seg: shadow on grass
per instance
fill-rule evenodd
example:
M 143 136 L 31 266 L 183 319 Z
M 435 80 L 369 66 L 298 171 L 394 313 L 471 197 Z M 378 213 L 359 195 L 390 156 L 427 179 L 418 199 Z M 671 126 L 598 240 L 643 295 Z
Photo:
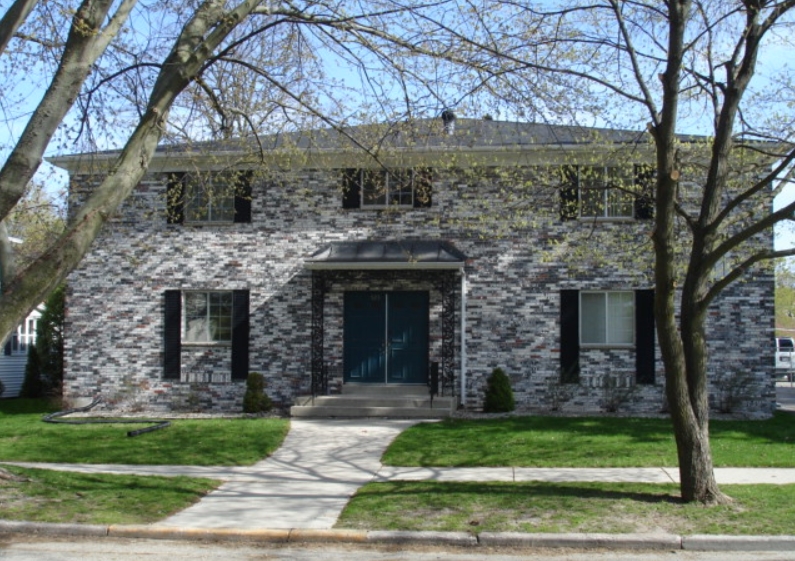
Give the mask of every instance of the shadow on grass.
M 6 399 L 0 399 L 0 416 L 5 415 L 26 415 L 39 414 L 43 415 L 59 411 L 61 408 L 58 402 L 41 399 L 11 398 Z
M 583 437 L 601 438 L 605 435 L 625 435 L 635 442 L 662 443 L 671 441 L 672 425 L 668 419 L 659 419 L 624 417 L 564 417 L 518 416 L 512 418 L 465 420 L 457 419 L 447 420 L 441 423 L 433 423 L 418 425 L 408 431 L 416 430 L 428 433 L 462 430 L 469 432 L 486 433 L 495 432 L 503 435 L 506 431 L 518 435 L 524 433 L 565 433 Z
M 489 466 L 565 467 L 652 467 L 677 465 L 678 461 L 672 423 L 666 418 L 598 417 L 557 417 L 523 416 L 495 419 L 454 419 L 443 422 L 421 424 L 408 429 L 396 439 L 384 455 L 383 461 L 386 465 L 460 467 Z M 770 419 L 757 421 L 743 420 L 713 420 L 710 424 L 711 441 L 716 466 L 793 467 L 791 448 L 795 441 L 795 420 L 792 415 L 777 411 Z
M 623 501 L 652 504 L 668 504 L 677 505 L 684 504 L 678 494 L 678 486 L 673 484 L 591 483 L 558 483 L 538 482 L 510 483 L 492 482 L 486 483 L 474 482 L 389 482 L 370 484 L 360 490 L 357 496 L 364 498 L 399 500 L 400 496 L 411 497 L 420 495 L 433 496 L 447 502 L 443 497 L 450 497 L 454 503 L 457 497 L 467 496 L 471 500 L 476 500 L 480 497 L 499 501 L 501 496 L 513 502 L 531 499 L 555 501 L 584 500 Z

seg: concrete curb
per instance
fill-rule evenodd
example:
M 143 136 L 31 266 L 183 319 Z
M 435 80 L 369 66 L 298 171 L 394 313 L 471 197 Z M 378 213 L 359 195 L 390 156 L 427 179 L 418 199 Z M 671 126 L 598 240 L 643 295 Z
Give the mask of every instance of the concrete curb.
M 119 538 L 153 539 L 172 540 L 207 541 L 230 542 L 252 542 L 285 543 L 289 542 L 290 530 L 270 529 L 254 530 L 232 529 L 166 528 L 143 525 L 113 525 L 108 528 L 108 537 Z
M 104 537 L 108 535 L 108 527 L 100 525 L 88 525 L 56 523 L 31 522 L 23 521 L 10 521 L 0 520 L 0 534 L 7 533 L 19 533 L 49 535 L 92 537 Z
M 338 530 L 328 529 L 293 529 L 289 531 L 289 541 L 292 543 L 367 543 L 367 532 L 365 531 L 342 529 Z
M 485 532 L 478 535 L 478 541 L 480 545 L 493 547 L 564 548 L 590 549 L 595 548 L 611 550 L 682 550 L 682 537 L 670 534 L 558 534 L 542 533 L 536 534 L 509 532 L 499 533 Z
M 782 551 L 791 552 L 795 551 L 795 536 L 725 536 L 703 535 L 683 536 L 682 549 L 693 551 Z
M 404 531 L 367 531 L 367 543 L 405 544 L 440 545 L 469 547 L 478 545 L 478 540 L 475 535 L 465 532 L 447 532 L 425 531 L 414 532 Z
M 795 551 L 795 536 L 750 536 L 647 534 L 533 534 L 511 532 L 470 534 L 466 532 L 402 531 L 369 531 L 345 529 L 258 529 L 254 530 L 226 529 L 173 528 L 142 525 L 112 525 L 108 526 L 8 521 L 0 520 L 0 534 L 25 534 L 59 536 L 234 542 L 285 543 L 411 544 L 462 547 L 479 547 L 566 548 L 616 550 L 765 551 Z

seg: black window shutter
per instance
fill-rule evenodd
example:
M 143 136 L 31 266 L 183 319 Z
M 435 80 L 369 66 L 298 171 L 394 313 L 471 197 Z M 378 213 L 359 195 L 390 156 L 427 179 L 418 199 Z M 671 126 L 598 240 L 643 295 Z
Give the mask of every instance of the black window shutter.
M 578 179 L 578 170 L 576 166 L 564 166 L 561 170 L 562 179 L 562 183 L 560 187 L 560 214 L 561 220 L 570 220 L 577 219 L 579 215 L 578 200 L 578 192 L 579 188 Z
M 655 384 L 655 332 L 654 309 L 654 290 L 637 290 L 635 294 L 636 354 L 636 383 L 641 384 Z
M 360 208 L 361 204 L 360 187 L 360 169 L 345 169 L 343 172 L 342 182 L 343 194 L 343 208 L 349 209 Z
M 654 216 L 654 189 L 656 173 L 656 169 L 650 165 L 635 165 L 635 181 L 638 192 L 635 198 L 634 205 L 634 218 L 641 220 L 651 220 Z
M 180 173 L 170 175 L 167 187 L 166 199 L 167 209 L 167 222 L 170 224 L 180 224 L 184 222 L 184 188 L 185 174 Z
M 180 379 L 181 371 L 181 291 L 177 290 L 165 290 L 164 307 L 164 378 L 171 379 Z
M 253 172 L 242 172 L 238 178 L 238 183 L 235 187 L 234 212 L 234 223 L 250 223 L 252 219 L 252 192 Z
M 415 170 L 414 185 L 414 208 L 430 208 L 432 201 L 432 170 L 427 168 Z
M 4 355 L 9 356 L 12 354 L 12 340 L 10 336 L 4 346 Z
M 249 372 L 249 335 L 250 331 L 249 308 L 250 295 L 248 290 L 234 290 L 233 295 L 232 324 L 232 345 L 231 354 L 232 372 L 231 376 L 233 380 L 245 380 Z
M 579 337 L 579 290 L 561 290 L 560 295 L 561 314 L 560 319 L 560 383 L 578 383 L 580 370 L 579 357 L 580 348 Z

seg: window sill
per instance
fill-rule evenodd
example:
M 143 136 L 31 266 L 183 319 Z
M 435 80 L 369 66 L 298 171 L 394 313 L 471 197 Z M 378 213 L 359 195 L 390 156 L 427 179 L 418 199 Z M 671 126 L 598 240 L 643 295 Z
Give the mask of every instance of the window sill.
M 639 220 L 631 216 L 607 217 L 599 217 L 581 216 L 577 219 L 581 222 L 592 223 L 624 223 L 635 222 Z
M 183 339 L 182 344 L 183 347 L 231 347 L 232 344 L 231 341 L 226 341 L 214 342 L 212 341 L 204 342 L 184 341 Z
M 352 210 L 379 211 L 402 211 L 415 210 L 429 207 L 416 207 L 412 205 L 365 205 Z
M 178 225 L 184 226 L 197 227 L 213 227 L 224 226 L 222 227 L 232 226 L 237 223 L 230 221 L 220 221 L 214 222 L 206 221 L 208 222 L 194 221 L 186 221 Z
M 634 344 L 608 344 L 580 343 L 580 350 L 610 350 L 614 349 L 619 350 L 634 350 L 637 346 Z

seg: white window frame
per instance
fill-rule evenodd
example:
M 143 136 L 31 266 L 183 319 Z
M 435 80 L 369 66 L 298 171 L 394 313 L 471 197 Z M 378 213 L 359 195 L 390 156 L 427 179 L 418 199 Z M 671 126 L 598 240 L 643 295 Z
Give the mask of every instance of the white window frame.
M 189 173 L 184 176 L 184 222 L 188 224 L 233 224 L 235 215 L 235 205 L 236 187 L 234 183 L 234 177 L 224 173 L 200 174 L 193 174 Z
M 231 345 L 232 341 L 233 303 L 233 292 L 229 290 L 193 290 L 182 292 L 182 327 L 181 331 L 183 344 L 190 345 Z M 191 316 L 191 307 L 188 300 L 200 297 L 205 296 L 203 320 L 198 316 Z M 226 318 L 228 323 L 228 338 L 212 333 L 213 321 L 216 318 Z M 213 316 L 213 305 L 221 305 L 221 301 L 215 303 L 210 300 L 222 296 L 228 299 L 227 304 L 228 314 Z M 199 322 L 204 321 L 203 325 Z
M 630 189 L 634 184 L 634 166 L 615 166 L 605 165 L 603 166 L 577 166 L 578 180 L 578 203 L 579 215 L 580 219 L 613 220 L 626 220 L 633 219 L 635 215 L 633 198 Z M 601 196 L 601 213 L 585 213 L 586 206 L 590 206 L 585 196 L 587 192 L 598 192 Z M 590 180 L 594 185 L 586 186 L 590 176 L 583 170 L 589 170 L 593 173 L 601 173 L 601 181 Z M 611 210 L 617 207 L 624 208 L 624 212 L 615 212 Z M 620 186 L 614 187 L 610 186 L 613 182 L 618 182 Z
M 605 348 L 610 347 L 629 348 L 635 345 L 636 322 L 635 317 L 635 291 L 619 290 L 607 290 L 605 291 L 581 291 L 579 297 L 580 345 L 584 347 L 592 347 Z M 586 308 L 583 304 L 583 298 L 591 298 L 595 296 L 603 296 L 604 309 L 599 318 L 586 317 Z M 604 334 L 603 340 L 598 341 L 591 339 L 586 341 L 586 325 L 596 321 L 605 322 L 600 331 Z M 625 303 L 627 298 L 630 305 L 629 313 L 623 316 L 627 323 L 619 333 L 613 324 L 622 317 L 615 313 L 615 306 Z
M 27 355 L 31 345 L 35 345 L 37 333 L 37 323 L 40 316 L 39 312 L 34 312 L 24 320 L 10 336 L 10 346 L 12 355 Z
M 377 209 L 392 208 L 414 208 L 416 193 L 416 170 L 412 168 L 390 170 L 380 169 L 358 169 L 357 180 L 359 184 L 360 202 L 360 208 L 373 208 Z M 408 180 L 410 184 L 410 193 L 409 200 L 405 202 L 395 201 L 393 199 L 396 193 L 404 193 L 403 197 L 408 193 L 408 189 L 394 190 L 391 187 L 391 178 L 401 174 L 409 174 Z M 374 175 L 383 181 L 383 195 L 377 195 L 378 202 L 368 202 L 374 199 L 365 188 L 368 183 L 367 177 L 370 174 Z

